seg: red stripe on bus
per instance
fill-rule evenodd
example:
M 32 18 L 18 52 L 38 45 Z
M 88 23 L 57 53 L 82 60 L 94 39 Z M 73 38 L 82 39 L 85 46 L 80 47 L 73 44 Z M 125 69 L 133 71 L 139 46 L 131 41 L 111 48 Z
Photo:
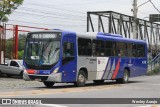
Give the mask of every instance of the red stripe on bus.
M 120 66 L 120 60 L 119 58 L 116 66 L 116 67 L 112 76 L 112 79 L 115 79 L 118 73 Z

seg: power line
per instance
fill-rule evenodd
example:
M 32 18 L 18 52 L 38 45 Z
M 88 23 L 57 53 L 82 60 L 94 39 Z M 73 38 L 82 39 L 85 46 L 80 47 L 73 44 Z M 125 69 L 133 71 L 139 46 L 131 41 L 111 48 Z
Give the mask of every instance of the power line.
M 25 12 L 17 12 L 17 11 L 14 13 L 25 14 L 23 15 L 29 14 L 27 15 L 32 15 L 45 18 L 54 18 L 65 19 L 76 20 L 81 21 L 85 21 L 86 23 L 86 20 L 84 20 L 81 18 L 72 18 L 63 16 L 63 17 L 54 16 L 48 15 L 49 16 L 43 15 L 43 16 L 38 14 L 34 14 Z
M 49 8 L 50 9 L 55 9 L 59 10 L 66 11 L 74 13 L 79 13 L 83 14 L 81 13 L 85 14 L 82 12 L 80 12 L 66 9 L 62 8 L 64 9 L 55 7 L 53 8 L 53 6 L 48 5 L 50 6 L 46 5 L 39 4 L 35 4 L 27 3 L 30 5 L 41 7 Z
M 10 20 L 8 21 L 16 22 L 20 22 L 24 23 L 35 24 L 47 25 L 51 25 L 54 26 L 52 25 L 63 26 L 75 26 L 73 27 L 80 26 L 86 26 L 84 25 L 79 25 L 73 24 L 75 25 L 63 24 L 52 24 L 40 23 L 32 22 L 24 21 L 14 20 Z
M 52 6 L 70 6 L 73 5 L 71 6 L 76 5 L 74 6 L 81 5 L 87 5 L 98 4 L 102 4 L 106 3 L 106 1 L 100 2 L 101 1 L 96 2 L 98 1 L 94 2 L 89 2 L 81 3 L 67 4 L 62 4 L 64 3 L 51 5 L 50 4 L 46 6 L 54 7 Z M 38 5 L 40 5 L 35 3 L 31 2 L 33 3 L 29 2 L 28 4 Z M 107 3 L 109 3 L 108 1 Z
M 37 9 L 36 10 L 34 8 L 26 8 L 26 7 L 23 7 L 21 10 L 25 10 L 25 11 L 31 10 L 32 12 L 38 12 L 39 13 L 49 14 L 49 15 L 52 14 L 52 15 L 59 15 L 60 14 L 60 16 L 69 15 L 69 16 L 76 16 L 77 17 L 78 16 L 78 17 L 84 17 L 79 15 L 67 14 L 65 13 L 64 12 L 62 13 L 62 12 L 51 13 L 52 11 L 47 11 L 45 10 L 45 11 L 44 10 Z M 56 14 L 59 13 L 59 14 Z M 63 15 L 62 15 L 63 14 Z
M 156 10 L 160 13 L 160 11 L 154 4 L 151 0 L 149 0 L 150 2 Z
M 149 0 L 145 2 L 138 6 L 136 7 L 138 8 L 147 3 L 151 1 Z

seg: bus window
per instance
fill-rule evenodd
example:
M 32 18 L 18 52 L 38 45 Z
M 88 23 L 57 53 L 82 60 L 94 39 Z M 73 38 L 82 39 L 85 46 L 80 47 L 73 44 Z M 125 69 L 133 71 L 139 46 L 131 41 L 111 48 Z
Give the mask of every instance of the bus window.
M 91 39 L 78 38 L 78 54 L 81 56 L 91 56 L 92 54 L 91 43 Z
M 64 42 L 63 49 L 63 56 L 64 58 L 69 57 L 73 57 L 74 55 L 74 44 L 69 42 Z
M 145 53 L 144 55 L 145 50 L 144 45 L 138 44 L 137 47 L 137 57 L 145 57 Z
M 105 44 L 105 56 L 115 56 L 115 42 L 110 41 L 106 41 Z
M 93 56 L 104 56 L 105 55 L 104 50 L 105 49 L 104 46 L 104 41 L 100 40 L 93 40 L 93 44 L 95 45 L 93 45 L 95 48 L 95 52 L 93 49 Z
M 66 42 L 64 42 L 63 47 L 63 58 L 62 63 L 63 65 L 73 60 L 74 60 L 74 43 Z
M 126 43 L 118 42 L 116 44 L 116 55 L 120 57 L 124 57 L 127 56 L 126 45 Z
M 132 43 L 127 43 L 127 56 L 129 57 L 133 57 L 132 49 L 133 47 L 132 48 Z
M 133 57 L 137 57 L 137 55 L 136 44 L 132 44 L 132 53 Z

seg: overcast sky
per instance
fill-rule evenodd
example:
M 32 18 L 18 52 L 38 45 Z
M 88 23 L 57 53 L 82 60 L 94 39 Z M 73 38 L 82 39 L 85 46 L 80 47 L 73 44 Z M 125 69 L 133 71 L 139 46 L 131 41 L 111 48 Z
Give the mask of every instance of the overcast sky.
M 133 0 L 24 0 L 24 3 L 9 17 L 9 24 L 16 24 L 29 26 L 42 27 L 54 29 L 61 29 L 75 31 L 82 32 L 86 32 L 86 23 L 87 23 L 86 19 L 86 15 L 87 11 L 110 11 L 110 10 L 129 15 L 132 15 L 131 9 L 133 8 L 132 3 L 133 5 Z M 148 15 L 153 13 L 158 14 L 158 11 L 154 8 L 150 2 L 138 8 L 138 18 L 142 18 L 150 16 Z M 152 1 L 156 6 L 156 7 L 160 9 L 160 1 L 158 0 L 152 0 Z M 138 0 L 138 5 L 139 5 L 147 1 L 148 0 Z M 144 19 L 148 20 L 147 18 Z M 22 28 L 25 29 L 27 28 Z

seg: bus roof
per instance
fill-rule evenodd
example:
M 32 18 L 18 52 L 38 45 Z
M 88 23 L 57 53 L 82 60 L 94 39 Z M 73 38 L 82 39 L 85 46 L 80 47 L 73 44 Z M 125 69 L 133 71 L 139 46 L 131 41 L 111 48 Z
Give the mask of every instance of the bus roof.
M 97 39 L 100 39 L 105 40 L 103 39 L 116 41 L 123 42 L 127 42 L 130 43 L 128 42 L 137 43 L 141 43 L 146 44 L 146 41 L 142 40 L 133 39 L 127 38 L 123 38 L 122 35 L 116 34 L 110 34 L 98 33 L 97 35 Z
M 123 42 L 127 42 L 130 43 L 128 42 L 137 43 L 146 44 L 146 41 L 142 40 L 133 39 L 127 38 L 123 38 L 122 35 L 118 34 L 114 34 L 99 32 L 87 32 L 85 33 L 77 33 L 77 35 L 78 37 L 87 38 L 95 39 L 104 40 L 116 41 Z
M 105 40 L 117 41 L 122 42 L 127 42 L 130 43 L 128 42 L 137 43 L 141 43 L 146 44 L 146 41 L 142 40 L 133 39 L 127 38 L 123 38 L 122 35 L 118 34 L 105 33 L 101 32 L 93 32 L 79 33 L 74 32 L 70 31 L 67 31 L 58 29 L 55 29 L 51 30 L 40 31 L 32 32 L 29 33 L 46 33 L 48 32 L 49 33 L 53 32 L 64 33 L 76 33 L 76 36 L 84 38 L 96 39 Z

